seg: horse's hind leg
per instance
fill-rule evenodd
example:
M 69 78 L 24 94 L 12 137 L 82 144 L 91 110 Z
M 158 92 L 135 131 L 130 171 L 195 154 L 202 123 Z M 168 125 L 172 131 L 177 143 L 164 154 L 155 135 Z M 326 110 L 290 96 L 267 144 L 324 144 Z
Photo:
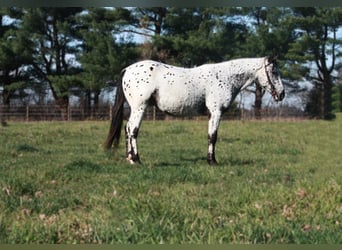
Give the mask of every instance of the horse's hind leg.
M 137 163 L 141 163 L 140 160 L 138 152 L 137 141 L 138 134 L 140 125 L 142 120 L 144 111 L 146 107 L 146 105 L 142 105 L 137 108 L 132 108 L 131 106 L 131 113 L 125 129 L 126 131 L 126 159 L 132 164 Z

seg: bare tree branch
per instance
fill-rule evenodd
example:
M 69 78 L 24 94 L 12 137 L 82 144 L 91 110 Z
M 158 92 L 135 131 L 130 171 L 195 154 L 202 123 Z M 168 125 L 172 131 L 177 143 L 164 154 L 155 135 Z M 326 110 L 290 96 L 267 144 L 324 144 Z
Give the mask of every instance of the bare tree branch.
M 121 32 L 125 32 L 132 33 L 145 36 L 149 37 L 153 37 L 155 35 L 151 34 L 150 34 L 134 30 L 124 29 L 122 30 L 121 31 Z

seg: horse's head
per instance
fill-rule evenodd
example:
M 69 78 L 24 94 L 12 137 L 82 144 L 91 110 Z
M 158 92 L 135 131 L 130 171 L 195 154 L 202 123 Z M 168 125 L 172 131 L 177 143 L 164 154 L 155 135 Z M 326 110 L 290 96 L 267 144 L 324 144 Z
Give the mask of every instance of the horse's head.
M 260 86 L 267 90 L 269 92 L 270 92 L 275 101 L 281 101 L 285 96 L 285 92 L 284 87 L 281 80 L 276 60 L 276 57 L 272 56 L 265 58 L 264 63 L 262 69 L 260 69 L 257 77 L 259 82 Z

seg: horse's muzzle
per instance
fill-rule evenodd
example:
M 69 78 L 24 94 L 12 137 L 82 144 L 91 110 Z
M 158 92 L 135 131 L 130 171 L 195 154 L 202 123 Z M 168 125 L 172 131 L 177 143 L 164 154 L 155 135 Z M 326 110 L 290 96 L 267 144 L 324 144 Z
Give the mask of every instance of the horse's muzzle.
M 285 96 L 285 92 L 284 90 L 278 95 L 275 89 L 273 89 L 271 94 L 272 94 L 273 97 L 276 102 L 281 101 L 283 100 Z
M 279 97 L 278 101 L 282 101 L 284 99 L 285 95 L 285 90 L 283 90 L 279 96 Z

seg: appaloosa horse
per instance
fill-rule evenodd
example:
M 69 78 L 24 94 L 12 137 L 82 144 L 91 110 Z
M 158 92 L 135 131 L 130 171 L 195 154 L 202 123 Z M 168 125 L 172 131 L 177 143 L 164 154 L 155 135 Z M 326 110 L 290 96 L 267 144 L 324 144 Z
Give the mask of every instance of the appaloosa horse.
M 150 103 L 156 106 L 162 111 L 176 115 L 209 113 L 208 134 L 208 151 L 207 160 L 210 165 L 217 164 L 215 157 L 215 146 L 220 119 L 222 114 L 231 104 L 239 92 L 255 82 L 272 94 L 275 101 L 281 101 L 285 95 L 284 89 L 276 62 L 275 57 L 264 57 L 260 58 L 251 58 L 237 59 L 215 64 L 207 64 L 193 68 L 181 68 L 149 60 L 138 62 L 131 65 L 122 70 L 122 83 L 118 85 L 110 130 L 105 144 L 105 148 L 118 147 L 123 119 L 123 110 L 125 99 L 132 110 L 125 129 L 126 133 L 126 156 L 128 161 L 132 163 L 140 163 L 137 144 L 138 133 L 145 109 Z

